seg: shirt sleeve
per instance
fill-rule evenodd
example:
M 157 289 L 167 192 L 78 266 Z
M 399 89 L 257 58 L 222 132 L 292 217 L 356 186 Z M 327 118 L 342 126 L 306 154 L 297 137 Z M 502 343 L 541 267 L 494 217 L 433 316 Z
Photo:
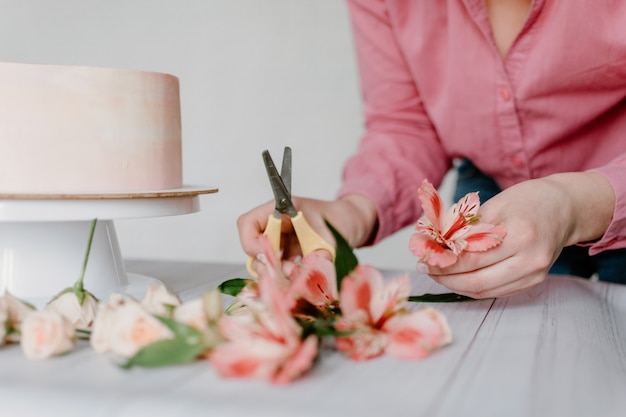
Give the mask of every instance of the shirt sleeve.
M 360 194 L 372 199 L 378 211 L 378 228 L 372 244 L 417 220 L 422 213 L 417 191 L 424 177 L 438 187 L 451 163 L 425 110 L 419 95 L 418 89 L 399 43 L 395 37 L 392 23 L 383 0 L 348 0 L 357 57 L 363 100 L 365 131 L 355 155 L 348 159 L 343 171 L 343 182 L 337 197 L 349 194 Z
M 589 251 L 590 255 L 594 255 L 605 250 L 617 249 L 626 247 L 626 153 L 616 158 L 611 162 L 604 166 L 589 171 L 597 172 L 605 176 L 612 186 L 616 197 L 614 212 L 612 221 L 601 239 L 590 245 Z

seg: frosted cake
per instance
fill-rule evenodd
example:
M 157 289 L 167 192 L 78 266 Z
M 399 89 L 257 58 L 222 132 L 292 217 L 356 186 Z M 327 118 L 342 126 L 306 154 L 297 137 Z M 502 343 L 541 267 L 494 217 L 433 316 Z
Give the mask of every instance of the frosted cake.
M 167 190 L 182 187 L 181 128 L 179 84 L 177 77 L 166 74 L 129 70 L 13 63 L 0 63 L 0 194 L 88 194 Z

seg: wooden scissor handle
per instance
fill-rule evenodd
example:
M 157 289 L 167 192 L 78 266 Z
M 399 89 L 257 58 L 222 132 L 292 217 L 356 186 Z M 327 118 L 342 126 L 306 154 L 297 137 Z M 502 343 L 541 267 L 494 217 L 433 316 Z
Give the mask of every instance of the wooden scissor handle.
M 336 254 L 335 247 L 327 241 L 314 230 L 307 221 L 302 212 L 298 211 L 296 216 L 292 217 L 291 220 L 302 250 L 303 256 L 305 256 L 317 250 L 326 250 L 330 254 L 333 261 L 334 261 Z
M 293 226 L 301 248 L 303 257 L 317 250 L 326 250 L 334 261 L 336 255 L 336 251 L 335 247 L 318 234 L 310 225 L 300 210 L 296 216 L 292 217 L 291 220 Z M 281 237 L 282 219 L 274 217 L 274 215 L 270 215 L 264 233 L 268 238 L 275 252 L 279 252 L 281 249 L 280 245 Z M 254 277 L 258 276 L 252 265 L 255 259 L 249 256 L 246 265 L 248 272 Z

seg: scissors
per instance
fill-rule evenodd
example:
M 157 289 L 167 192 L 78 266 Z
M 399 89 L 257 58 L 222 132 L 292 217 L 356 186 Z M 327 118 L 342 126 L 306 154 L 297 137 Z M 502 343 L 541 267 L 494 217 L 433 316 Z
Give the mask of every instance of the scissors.
M 291 148 L 285 146 L 280 175 L 270 155 L 268 150 L 263 151 L 262 155 L 275 200 L 275 210 L 268 218 L 267 224 L 264 233 L 268 238 L 273 248 L 277 253 L 281 250 L 280 246 L 282 217 L 284 213 L 290 217 L 304 257 L 317 250 L 327 250 L 334 261 L 336 251 L 334 246 L 321 237 L 309 224 L 301 211 L 296 210 L 291 199 L 291 165 L 292 157 Z M 253 276 L 258 276 L 252 267 L 253 258 L 249 257 L 247 264 L 248 272 Z

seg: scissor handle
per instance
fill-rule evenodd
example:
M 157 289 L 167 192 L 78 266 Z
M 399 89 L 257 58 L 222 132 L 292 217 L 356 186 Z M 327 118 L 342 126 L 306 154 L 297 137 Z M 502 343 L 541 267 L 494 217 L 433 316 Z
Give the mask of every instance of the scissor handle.
M 318 234 L 310 225 L 305 218 L 302 212 L 298 211 L 296 216 L 292 217 L 291 220 L 304 257 L 305 256 L 317 250 L 326 250 L 330 254 L 333 261 L 336 255 L 335 247 Z M 268 238 L 275 252 L 280 251 L 280 241 L 281 235 L 282 219 L 270 215 L 264 233 Z M 254 257 L 249 257 L 246 264 L 248 272 L 254 277 L 259 276 L 252 267 Z
M 282 218 L 277 218 L 271 214 L 268 218 L 266 226 L 264 233 L 268 238 L 274 251 L 277 252 L 280 250 L 280 242 L 281 236 Z M 252 266 L 254 259 L 253 257 L 249 257 L 247 261 L 246 266 L 248 271 L 253 277 L 257 277 L 258 275 Z
M 305 218 L 302 212 L 298 211 L 296 216 L 292 217 L 291 220 L 304 257 L 305 256 L 317 250 L 326 250 L 330 254 L 333 261 L 334 261 L 336 254 L 335 247 L 318 234 L 310 225 Z

